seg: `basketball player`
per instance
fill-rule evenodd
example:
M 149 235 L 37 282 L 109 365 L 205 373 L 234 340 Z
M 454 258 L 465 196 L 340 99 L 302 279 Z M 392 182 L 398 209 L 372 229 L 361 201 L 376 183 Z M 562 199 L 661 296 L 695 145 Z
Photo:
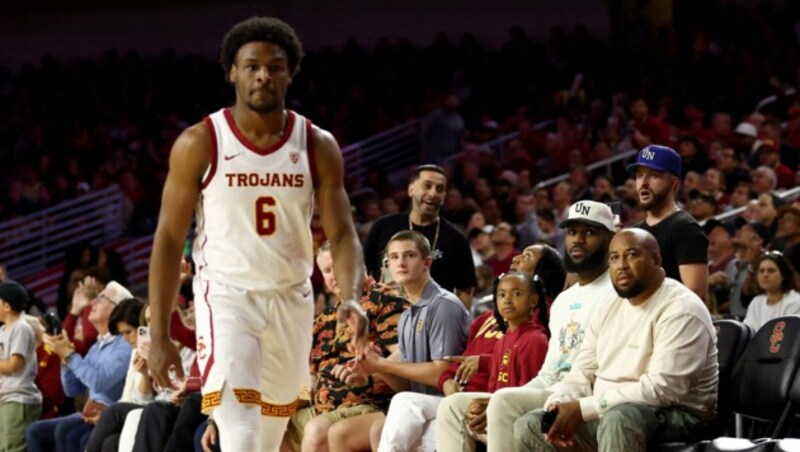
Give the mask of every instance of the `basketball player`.
M 196 212 L 196 236 L 192 253 L 198 269 L 195 279 L 198 360 L 203 382 L 203 412 L 214 412 L 223 451 L 277 451 L 290 415 L 295 411 L 300 387 L 309 383 L 308 359 L 312 338 L 313 293 L 309 279 L 314 264 L 310 223 L 316 198 L 325 233 L 329 239 L 343 302 L 339 320 L 347 320 L 362 345 L 368 323 L 358 301 L 364 272 L 362 253 L 350 214 L 350 207 L 343 186 L 342 155 L 333 137 L 297 113 L 284 109 L 286 90 L 299 69 L 302 56 L 301 44 L 290 26 L 274 18 L 255 17 L 235 25 L 222 40 L 221 64 L 236 94 L 235 106 L 218 111 L 184 131 L 173 145 L 152 254 L 149 285 L 152 310 L 150 368 L 157 385 L 174 387 L 171 368 L 182 378 L 179 353 L 169 340 L 169 317 L 178 294 L 180 260 L 186 233 Z

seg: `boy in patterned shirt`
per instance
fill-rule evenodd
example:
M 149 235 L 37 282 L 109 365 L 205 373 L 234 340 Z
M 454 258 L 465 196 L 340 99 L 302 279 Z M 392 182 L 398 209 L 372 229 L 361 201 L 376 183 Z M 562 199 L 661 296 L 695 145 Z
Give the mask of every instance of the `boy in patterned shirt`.
M 351 341 L 351 332 L 347 325 L 336 321 L 337 302 L 334 306 L 324 311 L 316 320 L 313 331 L 313 347 L 311 353 L 311 368 L 313 379 L 312 402 L 317 413 L 321 414 L 306 424 L 303 437 L 302 450 L 306 451 L 327 450 L 327 431 L 336 422 L 358 415 L 386 411 L 394 392 L 381 378 L 344 378 L 346 383 L 339 379 L 345 369 L 344 364 L 355 357 L 348 347 Z M 397 351 L 397 324 L 401 314 L 410 306 L 396 291 L 379 284 L 370 278 L 365 282 L 361 304 L 370 321 L 370 340 L 380 348 L 385 357 Z M 323 275 L 326 287 L 337 297 L 340 293 L 333 270 L 332 259 L 329 245 L 325 242 L 318 252 L 317 263 Z

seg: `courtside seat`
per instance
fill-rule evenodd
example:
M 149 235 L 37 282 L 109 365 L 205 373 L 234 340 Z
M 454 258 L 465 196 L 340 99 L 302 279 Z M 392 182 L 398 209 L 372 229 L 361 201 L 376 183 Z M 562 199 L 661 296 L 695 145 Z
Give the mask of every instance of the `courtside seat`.
M 736 363 L 744 351 L 752 336 L 752 331 L 747 325 L 735 320 L 716 320 L 714 324 L 717 335 L 717 341 L 719 373 L 718 404 L 717 408 L 718 414 L 717 420 L 713 423 L 711 428 L 704 432 L 702 436 L 686 442 L 668 442 L 651 445 L 648 450 L 664 452 L 698 452 L 703 450 L 705 443 L 698 443 L 693 441 L 700 439 L 710 439 L 726 434 L 727 430 L 733 419 L 728 395 L 730 388 L 730 377 Z
M 775 423 L 773 438 L 779 433 L 781 419 L 787 417 L 786 411 L 791 407 L 790 392 L 795 392 L 793 386 L 800 361 L 800 316 L 788 316 L 774 319 L 764 325 L 750 342 L 733 370 L 730 381 L 729 401 L 732 411 L 748 418 Z M 770 451 L 774 446 L 775 441 L 757 442 L 744 439 L 734 441 L 730 438 L 718 438 L 705 446 L 705 451 L 711 452 L 736 450 L 745 451 Z M 800 396 L 800 386 L 796 393 Z

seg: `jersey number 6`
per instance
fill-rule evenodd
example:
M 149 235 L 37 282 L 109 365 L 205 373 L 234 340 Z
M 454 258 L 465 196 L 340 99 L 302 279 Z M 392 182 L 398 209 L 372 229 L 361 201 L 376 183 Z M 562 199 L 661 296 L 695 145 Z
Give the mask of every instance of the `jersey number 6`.
M 266 236 L 274 234 L 276 230 L 276 217 L 272 208 L 276 205 L 275 198 L 268 196 L 258 197 L 255 203 L 255 214 L 256 230 L 259 235 Z

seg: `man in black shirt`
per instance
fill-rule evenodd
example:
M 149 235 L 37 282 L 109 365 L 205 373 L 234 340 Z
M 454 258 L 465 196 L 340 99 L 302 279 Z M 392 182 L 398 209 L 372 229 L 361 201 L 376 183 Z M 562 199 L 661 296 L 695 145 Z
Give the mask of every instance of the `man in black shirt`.
M 646 211 L 646 218 L 635 226 L 649 231 L 657 239 L 663 260 L 662 265 L 668 277 L 678 280 L 705 300 L 707 289 L 708 270 L 707 261 L 708 239 L 698 223 L 691 215 L 679 208 L 674 199 L 679 186 L 682 167 L 681 157 L 671 148 L 658 145 L 651 145 L 644 148 L 639 152 L 636 163 L 628 166 L 628 172 L 635 173 L 637 192 L 641 208 Z
M 371 229 L 364 248 L 365 262 L 369 273 L 377 279 L 381 277 L 381 263 L 384 249 L 390 238 L 398 231 L 411 229 L 419 232 L 429 240 L 431 246 L 433 261 L 431 272 L 432 278 L 445 289 L 453 291 L 469 308 L 471 304 L 473 288 L 477 285 L 474 266 L 468 239 L 461 231 L 450 222 L 439 215 L 439 210 L 445 199 L 448 179 L 445 171 L 437 165 L 421 165 L 414 171 L 407 191 L 412 201 L 411 211 L 382 217 L 375 221 Z

